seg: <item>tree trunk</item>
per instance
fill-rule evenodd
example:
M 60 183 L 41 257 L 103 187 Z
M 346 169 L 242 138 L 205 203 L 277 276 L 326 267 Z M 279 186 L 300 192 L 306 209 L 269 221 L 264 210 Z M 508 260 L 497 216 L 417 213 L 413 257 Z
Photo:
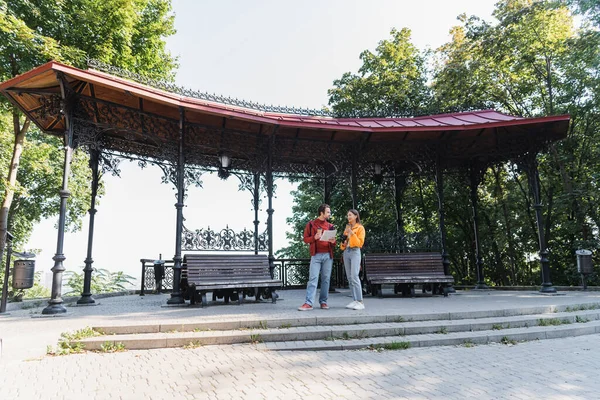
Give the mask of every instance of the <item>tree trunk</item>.
M 3 254 L 7 236 L 9 211 L 14 197 L 14 189 L 17 182 L 17 175 L 21 156 L 23 149 L 24 139 L 30 125 L 30 120 L 26 118 L 22 127 L 20 124 L 19 115 L 16 109 L 13 109 L 13 120 L 15 140 L 14 144 L 13 153 L 9 169 L 5 192 L 0 211 L 0 264 L 2 266 Z

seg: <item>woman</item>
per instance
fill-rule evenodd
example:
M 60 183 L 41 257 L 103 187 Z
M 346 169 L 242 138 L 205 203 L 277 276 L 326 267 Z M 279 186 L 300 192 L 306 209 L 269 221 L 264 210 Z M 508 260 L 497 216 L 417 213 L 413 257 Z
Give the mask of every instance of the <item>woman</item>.
M 343 258 L 345 269 L 353 299 L 354 300 L 345 307 L 354 310 L 363 310 L 365 307 L 363 303 L 362 288 L 359 276 L 361 257 L 361 249 L 364 243 L 365 237 L 365 230 L 363 226 L 360 222 L 359 212 L 354 209 L 350 209 L 347 215 L 348 223 L 344 232 L 344 236 L 341 246 L 341 250 L 343 250 Z

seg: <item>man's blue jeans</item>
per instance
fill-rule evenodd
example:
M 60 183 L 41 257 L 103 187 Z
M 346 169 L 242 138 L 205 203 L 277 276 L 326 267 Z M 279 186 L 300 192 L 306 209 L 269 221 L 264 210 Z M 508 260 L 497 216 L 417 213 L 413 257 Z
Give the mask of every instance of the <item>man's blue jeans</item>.
M 309 280 L 307 286 L 306 298 L 305 302 L 312 306 L 317 286 L 319 275 L 321 276 L 321 283 L 319 301 L 320 304 L 327 303 L 333 260 L 329 253 L 318 253 L 313 256 L 312 255 L 309 270 Z

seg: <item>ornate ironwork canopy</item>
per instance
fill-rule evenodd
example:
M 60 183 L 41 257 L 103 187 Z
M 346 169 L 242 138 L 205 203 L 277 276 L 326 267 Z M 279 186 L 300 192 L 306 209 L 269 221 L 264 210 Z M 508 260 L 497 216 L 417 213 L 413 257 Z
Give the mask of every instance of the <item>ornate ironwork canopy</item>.
M 52 297 L 43 314 L 54 314 L 67 312 L 62 305 L 63 242 L 67 205 L 70 162 L 74 147 L 82 147 L 89 151 L 94 180 L 92 186 L 97 188 L 100 161 L 103 168 L 119 173 L 114 155 L 158 164 L 165 173 L 165 180 L 174 183 L 177 189 L 176 250 L 173 260 L 173 291 L 167 304 L 177 305 L 184 302 L 180 286 L 183 248 L 205 250 L 214 248 L 268 250 L 272 276 L 275 270 L 273 247 L 273 182 L 276 175 L 317 176 L 324 179 L 324 199 L 331 195 L 332 176 L 350 177 L 353 207 L 357 202 L 358 175 L 382 179 L 383 175 L 394 176 L 397 206 L 403 185 L 401 177 L 404 173 L 425 168 L 435 173 L 439 207 L 440 242 L 445 274 L 449 273 L 443 205 L 443 169 L 470 171 L 476 235 L 476 188 L 482 169 L 487 165 L 507 160 L 524 161 L 534 197 L 542 268 L 542 292 L 555 292 L 550 281 L 535 155 L 549 143 L 566 137 L 570 119 L 568 115 L 536 118 L 521 118 L 489 110 L 403 118 L 334 118 L 314 110 L 269 106 L 181 89 L 173 85 L 159 84 L 115 68 L 82 70 L 55 62 L 50 62 L 1 84 L 0 91 L 44 132 L 63 137 L 65 141 L 65 154 L 57 246 L 53 271 Z M 191 182 L 199 186 L 201 174 L 198 170 L 217 170 L 222 178 L 245 171 L 249 176 L 240 178 L 242 188 L 252 191 L 255 214 L 254 232 L 244 230 L 239 236 L 228 228 L 218 233 L 208 230 L 189 231 L 183 227 L 183 210 L 186 188 Z M 91 304 L 91 255 L 95 200 L 93 194 L 90 212 L 90 231 L 81 304 Z M 267 235 L 258 233 L 258 207 L 262 185 L 267 193 Z M 478 260 L 478 282 L 483 282 L 481 264 Z M 400 228 L 395 242 L 404 235 Z
M 485 164 L 504 161 L 529 152 L 537 152 L 548 143 L 566 137 L 569 121 L 568 115 L 537 118 L 524 118 L 507 115 L 491 110 L 405 118 L 333 118 L 329 116 L 317 116 L 314 110 L 260 107 L 253 103 L 173 89 L 168 86 L 159 89 L 93 69 L 82 70 L 55 62 L 50 62 L 0 85 L 0 91 L 29 117 L 41 130 L 50 134 L 62 135 L 66 127 L 61 89 L 61 80 L 72 98 L 75 143 L 136 156 L 176 162 L 178 155 L 180 121 L 184 118 L 184 155 L 186 164 L 207 167 L 219 167 L 219 155 L 227 152 L 233 169 L 252 171 L 265 171 L 269 140 L 273 140 L 273 173 L 322 175 L 333 166 L 334 172 L 349 171 L 353 158 L 358 157 L 359 168 L 380 163 L 387 170 L 394 168 L 410 170 L 415 168 L 415 163 L 428 164 L 441 157 L 445 168 L 463 167 L 474 162 Z M 281 110 L 297 113 L 287 114 L 272 110 Z

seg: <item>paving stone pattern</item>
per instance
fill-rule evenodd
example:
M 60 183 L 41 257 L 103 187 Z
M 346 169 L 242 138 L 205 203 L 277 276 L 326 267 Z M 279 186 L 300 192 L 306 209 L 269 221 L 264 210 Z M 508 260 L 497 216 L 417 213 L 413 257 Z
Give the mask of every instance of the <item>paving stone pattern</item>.
M 39 318 L 41 307 L 9 311 L 10 315 L 0 317 L 0 337 L 2 344 L 0 363 L 0 400 L 77 399 L 284 399 L 441 399 L 600 399 L 600 334 L 577 337 L 526 342 L 510 345 L 449 346 L 390 351 L 266 351 L 262 345 L 205 346 L 193 349 L 175 348 L 124 352 L 111 354 L 93 353 L 52 357 L 44 355 L 47 344 L 55 345 L 61 333 L 89 326 L 164 323 L 219 322 L 299 317 L 296 307 L 303 301 L 304 291 L 284 291 L 278 304 L 213 305 L 205 309 L 162 307 L 169 295 L 101 299 L 95 307 L 68 307 L 69 312 L 65 317 Z M 359 312 L 343 309 L 349 301 L 346 292 L 330 295 L 331 310 L 314 310 L 310 316 L 347 317 L 393 314 L 408 317 L 420 314 L 464 312 L 467 317 L 490 311 L 532 307 L 551 307 L 600 302 L 600 292 L 568 292 L 561 296 L 543 296 L 528 292 L 460 293 L 449 297 L 385 298 L 365 298 L 367 309 Z
M 515 345 L 498 344 L 469 347 L 462 346 L 386 351 L 269 352 L 258 350 L 255 345 L 210 346 L 193 349 L 163 349 L 106 354 L 94 353 L 51 357 L 0 364 L 0 399 L 9 399 L 193 399 L 382 399 L 466 399 L 597 399 L 600 392 L 600 382 L 597 378 L 600 355 L 600 334 L 581 337 L 519 343 Z

